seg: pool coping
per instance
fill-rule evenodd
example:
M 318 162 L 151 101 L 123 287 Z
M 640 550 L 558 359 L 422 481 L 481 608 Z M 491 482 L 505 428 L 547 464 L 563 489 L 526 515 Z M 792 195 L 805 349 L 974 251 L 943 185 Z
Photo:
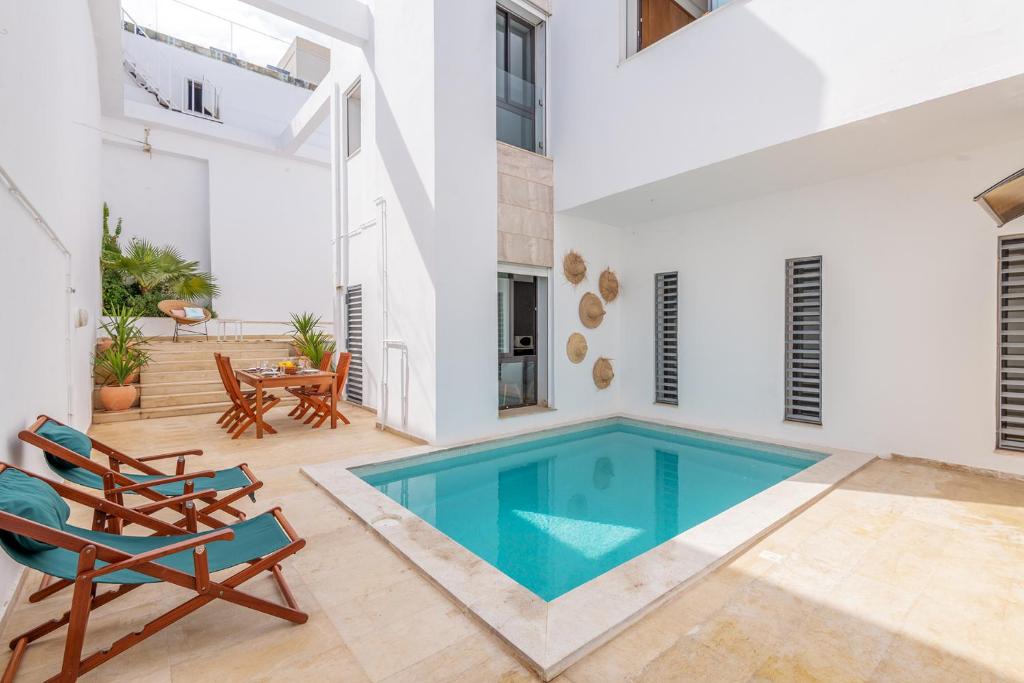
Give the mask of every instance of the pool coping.
M 622 414 L 615 414 L 451 445 L 413 447 L 302 467 L 302 472 L 369 527 L 432 582 L 514 649 L 545 681 L 552 678 L 699 579 L 730 560 L 827 493 L 845 479 L 875 459 L 875 455 L 803 444 Z M 349 471 L 353 468 L 402 460 L 433 453 L 542 433 L 616 418 L 631 420 L 657 427 L 670 427 L 825 454 L 822 460 L 644 553 L 554 599 L 548 603 Z

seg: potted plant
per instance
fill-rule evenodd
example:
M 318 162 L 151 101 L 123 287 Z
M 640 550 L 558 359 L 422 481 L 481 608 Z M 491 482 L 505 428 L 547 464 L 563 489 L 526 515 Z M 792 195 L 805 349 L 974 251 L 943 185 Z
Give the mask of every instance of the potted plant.
M 138 395 L 137 387 L 128 380 L 149 362 L 149 355 L 136 347 L 120 348 L 115 344 L 94 358 L 95 370 L 105 373 L 108 379 L 99 392 L 100 401 L 106 411 L 123 411 L 131 407 Z
M 138 324 L 141 318 L 132 307 L 124 305 L 112 308 L 109 319 L 103 322 L 100 327 L 105 336 L 97 340 L 96 351 L 96 358 L 102 357 L 109 349 L 116 349 L 124 357 L 130 349 L 140 348 L 144 343 L 145 338 Z M 97 378 L 100 384 L 108 384 L 111 377 L 103 371 L 101 366 L 97 365 Z M 139 382 L 139 374 L 137 370 L 126 378 L 125 384 L 133 384 Z
M 292 346 L 296 355 L 307 358 L 313 367 L 320 367 L 325 354 L 330 356 L 334 353 L 336 346 L 330 335 L 318 328 L 321 318 L 311 313 L 293 314 L 291 316 L 292 338 Z

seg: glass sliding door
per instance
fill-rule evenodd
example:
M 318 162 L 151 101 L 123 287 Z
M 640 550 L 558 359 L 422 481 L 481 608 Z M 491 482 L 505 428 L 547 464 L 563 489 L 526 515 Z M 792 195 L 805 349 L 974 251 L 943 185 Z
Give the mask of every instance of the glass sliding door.
M 535 73 L 535 31 L 532 25 L 499 7 L 496 12 L 497 114 L 497 140 L 531 151 L 536 151 L 537 142 L 536 125 L 537 99 Z
M 537 278 L 532 276 L 498 273 L 498 379 L 499 409 L 537 405 L 537 330 Z

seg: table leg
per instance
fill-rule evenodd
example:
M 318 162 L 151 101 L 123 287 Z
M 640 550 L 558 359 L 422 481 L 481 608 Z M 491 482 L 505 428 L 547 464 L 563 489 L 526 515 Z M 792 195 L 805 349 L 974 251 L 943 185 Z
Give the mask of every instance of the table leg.
M 257 439 L 263 439 L 263 385 L 262 381 L 257 381 L 256 386 L 256 399 L 255 406 L 256 428 L 256 435 Z
M 331 405 L 331 428 L 334 429 L 337 427 L 337 414 L 338 392 L 338 380 L 336 376 L 332 382 Z

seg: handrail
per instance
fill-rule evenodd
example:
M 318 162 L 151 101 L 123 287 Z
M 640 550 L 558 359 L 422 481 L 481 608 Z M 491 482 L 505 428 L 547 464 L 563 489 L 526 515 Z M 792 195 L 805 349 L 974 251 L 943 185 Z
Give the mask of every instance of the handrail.
M 71 296 L 75 291 L 72 285 L 72 254 L 56 232 L 49 224 L 34 205 L 20 189 L 8 172 L 4 167 L 0 165 L 0 180 L 10 193 L 26 211 L 35 223 L 49 238 L 65 258 L 65 347 L 67 422 L 70 424 L 74 415 L 72 382 L 73 378 L 72 363 L 71 308 Z

